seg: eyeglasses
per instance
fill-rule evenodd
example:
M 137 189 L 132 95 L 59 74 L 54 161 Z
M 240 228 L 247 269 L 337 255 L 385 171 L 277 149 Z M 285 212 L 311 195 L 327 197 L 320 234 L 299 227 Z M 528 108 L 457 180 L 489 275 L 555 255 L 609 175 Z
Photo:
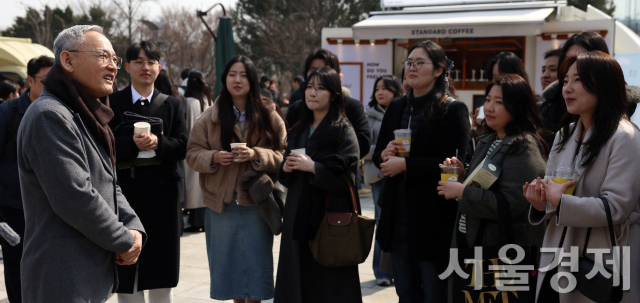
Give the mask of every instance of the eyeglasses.
M 136 61 L 131 61 L 132 64 L 138 68 L 140 68 L 146 65 L 150 68 L 154 68 L 155 67 L 160 63 L 156 60 L 146 60 L 148 61 L 140 60 L 134 60 Z
M 111 56 L 108 52 L 104 51 L 90 51 L 72 50 L 68 50 L 68 52 L 84 52 L 100 54 L 100 55 L 102 59 L 102 63 L 105 65 L 109 65 L 110 62 L 113 62 L 117 69 L 120 69 L 123 61 L 121 57 L 115 56 Z
M 404 61 L 402 64 L 405 70 L 407 70 L 411 69 L 412 66 L 414 66 L 416 70 L 420 70 L 424 64 L 434 64 L 430 62 L 416 61 L 417 62 Z

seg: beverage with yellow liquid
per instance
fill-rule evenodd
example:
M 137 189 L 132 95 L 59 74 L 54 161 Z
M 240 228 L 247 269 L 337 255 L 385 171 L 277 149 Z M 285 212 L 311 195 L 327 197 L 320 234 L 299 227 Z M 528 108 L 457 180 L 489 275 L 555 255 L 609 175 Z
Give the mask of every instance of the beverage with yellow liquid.
M 557 178 L 557 177 L 553 179 L 553 181 L 559 184 L 563 184 L 568 182 L 572 180 L 570 180 L 562 178 Z M 565 194 L 569 195 L 573 195 L 575 189 L 575 185 L 568 187 L 566 191 L 565 190 Z
M 562 167 L 555 169 L 555 175 L 553 178 L 554 183 L 563 184 L 573 180 L 578 180 L 580 174 L 574 172 L 571 168 L 565 167 Z M 565 194 L 569 195 L 573 195 L 575 190 L 575 185 L 568 187 L 565 192 Z
M 410 152 L 411 144 L 411 130 L 409 129 L 399 129 L 394 131 L 395 139 L 396 141 L 400 141 L 405 149 L 406 150 L 399 149 L 397 150 L 398 152 L 397 156 L 402 157 L 408 157 Z
M 441 181 L 450 182 L 458 182 L 459 176 L 459 170 L 462 169 L 458 166 L 452 165 L 449 166 L 443 165 L 440 166 L 441 170 Z

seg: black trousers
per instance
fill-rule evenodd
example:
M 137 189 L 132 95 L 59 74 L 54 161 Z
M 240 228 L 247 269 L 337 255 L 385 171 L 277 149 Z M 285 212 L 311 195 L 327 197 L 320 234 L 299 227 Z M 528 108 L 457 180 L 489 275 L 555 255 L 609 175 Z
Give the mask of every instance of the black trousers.
M 2 248 L 4 270 L 5 284 L 9 302 L 16 303 L 22 302 L 21 297 L 21 287 L 20 266 L 23 250 L 23 241 L 25 229 L 25 224 L 24 211 L 20 209 L 12 208 L 4 206 L 0 206 L 0 219 L 5 222 L 20 236 L 21 240 L 16 246 L 11 246 L 4 238 L 0 237 L 0 241 Z

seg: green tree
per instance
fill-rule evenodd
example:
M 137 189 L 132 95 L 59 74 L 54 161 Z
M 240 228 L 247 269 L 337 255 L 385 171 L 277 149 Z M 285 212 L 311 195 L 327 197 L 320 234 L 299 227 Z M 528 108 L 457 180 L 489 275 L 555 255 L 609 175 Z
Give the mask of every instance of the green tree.
M 613 17 L 613 13 L 616 7 L 612 0 L 568 0 L 568 5 L 574 6 L 586 12 L 588 4 L 596 8 Z

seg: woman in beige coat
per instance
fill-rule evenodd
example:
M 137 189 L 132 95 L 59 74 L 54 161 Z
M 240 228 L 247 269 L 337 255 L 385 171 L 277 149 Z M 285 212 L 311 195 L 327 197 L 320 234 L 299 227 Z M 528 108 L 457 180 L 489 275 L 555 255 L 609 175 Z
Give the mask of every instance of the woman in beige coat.
M 623 266 L 621 274 L 624 292 L 622 302 L 640 302 L 640 261 L 640 239 L 639 210 L 640 188 L 636 184 L 640 178 L 640 166 L 629 157 L 640 150 L 640 130 L 626 118 L 626 96 L 624 76 L 618 63 L 608 54 L 597 51 L 585 53 L 567 59 L 563 62 L 559 79 L 564 80 L 563 95 L 570 115 L 562 129 L 558 132 L 547 164 L 546 175 L 553 176 L 557 168 L 566 167 L 580 174 L 578 180 L 562 184 L 538 179 L 526 184 L 523 189 L 526 198 L 531 204 L 529 219 L 532 224 L 544 224 L 549 220 L 543 244 L 543 248 L 559 248 L 564 228 L 567 234 L 562 245 L 565 252 L 569 252 L 572 246 L 578 247 L 577 254 L 581 255 L 588 228 L 592 228 L 588 245 L 588 249 L 611 249 L 605 209 L 601 198 L 605 198 L 610 206 L 617 246 L 623 247 L 628 246 L 630 253 L 622 253 Z M 576 288 L 566 293 L 558 293 L 551 289 L 549 279 L 544 278 L 552 272 L 539 272 L 537 290 L 537 302 L 593 302 Z M 547 267 L 553 260 L 555 254 L 542 252 L 539 268 Z M 571 272 L 569 266 L 558 266 L 558 272 L 564 274 Z M 566 278 L 559 280 L 560 289 L 570 288 Z M 576 185 L 574 195 L 563 194 L 571 185 Z M 612 260 L 612 254 L 607 252 L 603 259 Z M 587 257 L 594 259 L 594 254 L 587 252 Z M 565 257 L 564 262 L 578 262 Z M 609 273 L 613 270 L 610 265 L 605 265 Z M 571 275 L 578 276 L 580 272 L 574 271 Z
M 262 185 L 268 184 L 268 176 L 275 177 L 286 147 L 286 132 L 285 125 L 273 102 L 260 96 L 256 67 L 248 57 L 239 56 L 230 60 L 222 74 L 223 87 L 219 98 L 200 117 L 193 126 L 187 148 L 187 164 L 200 174 L 200 185 L 204 196 L 205 214 L 205 230 L 211 282 L 210 297 L 215 300 L 225 301 L 233 299 L 235 303 L 252 303 L 273 298 L 274 286 L 272 246 L 275 232 L 263 217 L 262 210 L 266 200 L 254 201 L 254 187 L 250 187 L 251 195 L 242 184 L 241 179 L 247 175 L 261 175 Z M 231 143 L 246 143 L 246 147 L 231 147 Z M 280 210 L 272 220 L 280 220 Z M 268 185 L 257 188 L 263 193 Z M 270 191 L 265 195 L 270 198 Z

